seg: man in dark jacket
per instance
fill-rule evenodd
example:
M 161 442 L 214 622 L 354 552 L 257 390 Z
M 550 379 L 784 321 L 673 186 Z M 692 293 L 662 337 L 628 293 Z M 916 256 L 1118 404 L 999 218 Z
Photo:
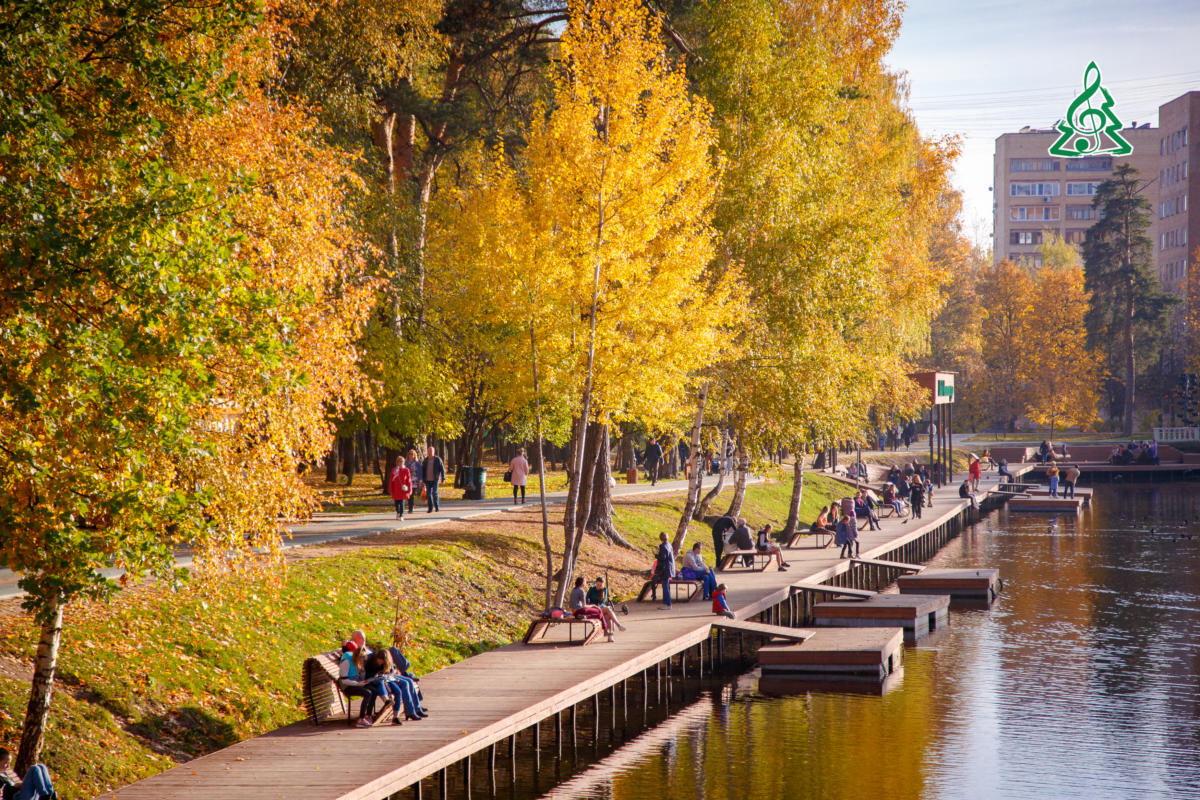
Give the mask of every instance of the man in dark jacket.
M 726 516 L 722 516 L 712 523 L 712 534 L 715 557 L 715 563 L 718 570 L 722 559 L 724 546 L 724 537 L 727 531 L 735 527 L 736 523 L 732 517 Z
M 652 485 L 656 485 L 659 468 L 663 456 L 663 452 L 661 447 L 653 437 L 648 442 L 645 452 L 644 458 L 647 475 Z
M 660 544 L 656 553 L 656 559 L 654 577 L 655 583 L 661 584 L 664 598 L 662 610 L 670 610 L 672 603 L 670 581 L 675 572 L 675 555 L 667 536 L 666 532 L 660 532 Z
M 439 485 L 444 482 L 446 476 L 444 463 L 441 458 L 437 455 L 434 447 L 430 445 L 427 449 L 427 455 L 422 464 L 422 476 L 427 494 L 427 514 L 439 510 L 438 491 Z

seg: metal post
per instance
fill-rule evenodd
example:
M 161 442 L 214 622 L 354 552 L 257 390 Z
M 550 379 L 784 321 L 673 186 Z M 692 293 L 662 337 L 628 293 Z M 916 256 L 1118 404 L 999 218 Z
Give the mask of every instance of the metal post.
M 947 437 L 948 459 L 948 473 L 951 486 L 954 482 L 953 463 L 953 442 L 952 438 L 953 418 L 953 402 L 946 404 L 947 416 Z

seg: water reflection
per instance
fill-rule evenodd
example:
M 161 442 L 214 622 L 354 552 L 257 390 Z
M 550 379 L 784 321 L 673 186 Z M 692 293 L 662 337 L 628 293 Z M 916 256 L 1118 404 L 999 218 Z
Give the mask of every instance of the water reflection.
M 753 675 L 740 680 L 740 691 L 712 692 L 552 793 L 555 798 L 611 798 L 618 800 L 782 798 L 814 797 L 832 800 L 1006 798 L 1200 798 L 1200 647 L 1200 494 L 1192 484 L 1097 487 L 1093 507 L 1076 517 L 999 513 L 968 530 L 941 552 L 933 564 L 945 567 L 1000 567 L 1006 590 L 991 611 L 953 611 L 951 628 L 931 645 L 908 651 L 903 685 L 882 697 L 815 693 L 774 699 L 755 692 Z

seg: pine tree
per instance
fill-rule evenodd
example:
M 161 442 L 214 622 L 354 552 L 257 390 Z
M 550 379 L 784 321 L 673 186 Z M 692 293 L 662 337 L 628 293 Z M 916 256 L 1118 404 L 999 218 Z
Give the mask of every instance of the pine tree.
M 1177 299 L 1162 290 L 1153 267 L 1152 244 L 1147 235 L 1150 225 L 1150 202 L 1140 194 L 1145 187 L 1139 183 L 1137 170 L 1126 163 L 1114 168 L 1113 177 L 1101 184 L 1093 201 L 1100 220 L 1091 227 L 1083 247 L 1085 287 L 1092 297 L 1092 306 L 1087 318 L 1089 344 L 1105 352 L 1109 372 L 1123 389 L 1120 402 L 1110 394 L 1110 408 L 1120 408 L 1126 437 L 1134 434 L 1136 385 L 1139 373 L 1152 357 L 1168 328 L 1171 308 Z

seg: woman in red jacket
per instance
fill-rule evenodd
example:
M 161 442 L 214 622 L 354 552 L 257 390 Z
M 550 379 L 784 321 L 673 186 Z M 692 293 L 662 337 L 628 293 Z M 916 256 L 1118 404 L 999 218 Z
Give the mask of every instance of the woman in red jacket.
M 389 490 L 395 506 L 397 519 L 402 520 L 404 516 L 404 504 L 412 495 L 413 486 L 410 472 L 402 456 L 398 456 L 389 481 Z

